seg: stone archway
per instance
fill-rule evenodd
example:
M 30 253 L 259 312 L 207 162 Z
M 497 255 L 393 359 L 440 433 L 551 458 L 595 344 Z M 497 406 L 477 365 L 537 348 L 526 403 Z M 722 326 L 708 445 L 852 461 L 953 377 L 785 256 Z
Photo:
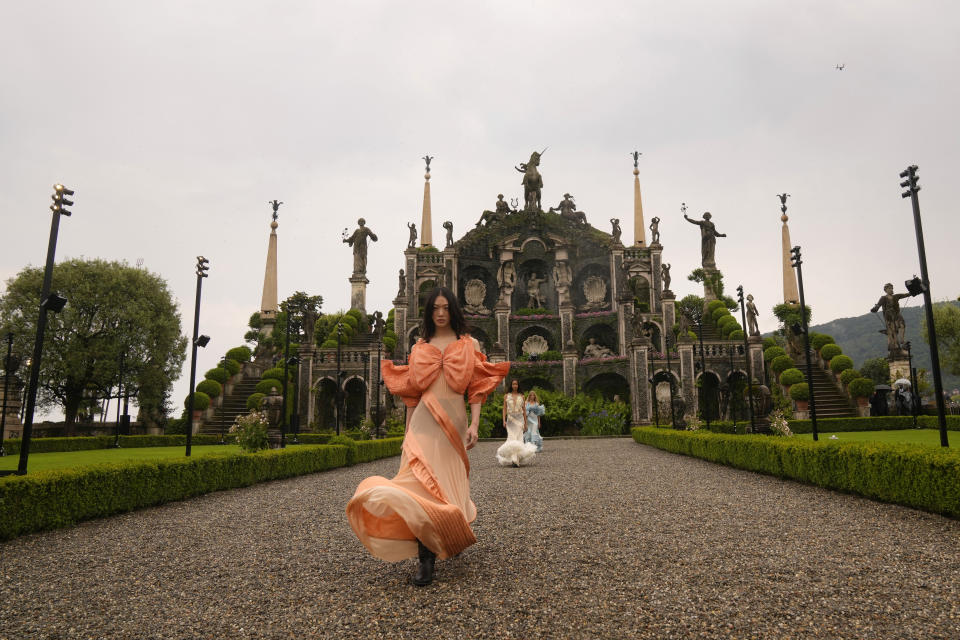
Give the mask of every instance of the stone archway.
M 333 378 L 325 377 L 320 380 L 316 386 L 316 396 L 315 413 L 314 418 L 317 429 L 325 431 L 334 431 L 336 428 L 336 410 L 335 406 L 336 390 L 336 385 Z
M 747 390 L 747 379 L 745 373 L 741 371 L 734 371 L 727 379 L 729 401 L 726 404 L 726 409 L 725 418 L 735 422 L 744 422 L 749 421 L 749 409 L 746 402 Z
M 670 425 L 672 420 L 671 405 L 671 379 L 672 381 L 673 397 L 681 397 L 680 380 L 678 376 L 663 369 L 657 371 L 652 377 L 654 384 L 654 417 L 655 421 L 658 426 Z M 677 416 L 679 419 L 683 416 Z
M 539 325 L 535 325 L 525 328 L 517 334 L 517 337 L 513 346 L 514 350 L 513 358 L 523 355 L 523 345 L 525 341 L 535 335 L 543 337 L 546 341 L 548 346 L 548 350 L 559 351 L 559 340 L 554 336 L 550 330 L 543 326 Z
M 718 377 L 713 371 L 709 371 L 697 377 L 698 389 L 698 409 L 701 420 L 714 422 L 720 420 L 720 395 L 719 390 L 720 382 Z
M 583 392 L 589 394 L 598 394 L 608 401 L 612 401 L 618 395 L 620 402 L 629 403 L 630 397 L 629 381 L 620 374 L 611 372 L 607 372 L 596 375 L 585 382 L 582 388 Z
M 362 378 L 356 377 L 352 377 L 344 383 L 344 395 L 345 413 L 343 426 L 348 429 L 354 429 L 359 428 L 365 417 L 367 401 L 366 392 L 367 387 L 365 382 Z

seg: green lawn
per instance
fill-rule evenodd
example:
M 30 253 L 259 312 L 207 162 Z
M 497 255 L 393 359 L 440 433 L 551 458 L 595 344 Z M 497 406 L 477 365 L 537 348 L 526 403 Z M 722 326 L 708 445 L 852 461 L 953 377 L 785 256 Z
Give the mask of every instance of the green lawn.
M 185 458 L 185 446 L 176 447 L 149 447 L 87 450 L 83 451 L 29 454 L 27 473 L 51 469 L 81 466 L 103 463 L 137 460 L 155 460 L 167 458 Z M 241 449 L 236 445 L 196 445 L 191 447 L 191 456 L 227 455 L 239 453 Z M 0 457 L 0 470 L 15 470 L 19 463 L 19 454 Z
M 836 441 L 847 442 L 869 442 L 915 444 L 919 445 L 940 447 L 940 435 L 938 429 L 906 429 L 904 430 L 866 431 L 848 432 L 819 432 L 818 436 L 820 441 L 833 441 L 830 436 L 836 436 Z M 960 432 L 948 432 L 948 441 L 951 447 L 960 447 Z M 796 437 L 812 441 L 812 434 L 797 434 Z

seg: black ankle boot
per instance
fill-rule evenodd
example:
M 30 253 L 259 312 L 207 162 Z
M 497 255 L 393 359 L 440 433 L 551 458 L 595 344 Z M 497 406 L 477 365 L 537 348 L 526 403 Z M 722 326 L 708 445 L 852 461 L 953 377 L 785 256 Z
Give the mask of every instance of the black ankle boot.
M 414 585 L 419 586 L 425 586 L 431 583 L 433 579 L 435 559 L 437 555 L 424 545 L 418 539 L 419 554 L 418 552 L 419 564 L 418 568 L 411 580 Z

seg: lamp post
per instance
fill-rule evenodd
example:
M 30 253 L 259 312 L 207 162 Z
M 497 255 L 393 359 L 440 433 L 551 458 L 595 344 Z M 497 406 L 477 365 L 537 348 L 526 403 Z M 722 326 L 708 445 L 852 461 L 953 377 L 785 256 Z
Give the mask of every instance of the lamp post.
M 342 322 L 338 322 L 336 327 L 337 341 L 336 372 L 336 378 L 335 382 L 336 386 L 335 398 L 336 410 L 336 434 L 340 436 L 341 426 L 341 417 L 342 412 L 341 405 L 341 344 L 343 329 Z
M 119 367 L 117 393 L 117 415 L 115 429 L 115 440 L 112 448 L 120 448 L 120 440 L 121 406 L 121 402 L 123 387 L 123 378 L 125 359 L 125 352 L 121 352 L 120 356 Z
M 816 416 L 816 406 L 810 354 L 808 322 L 804 298 L 804 290 L 802 276 L 802 259 L 800 246 L 795 246 L 791 249 L 792 259 L 792 266 L 796 267 L 800 302 L 800 308 L 804 346 L 806 371 L 809 393 L 809 404 L 813 438 L 814 442 L 818 440 L 818 434 Z
M 288 363 L 296 366 L 295 375 L 295 380 L 293 404 L 293 409 L 291 417 L 291 425 L 292 439 L 291 444 L 299 444 L 298 436 L 299 430 L 299 395 L 300 373 L 300 365 L 301 361 L 299 357 L 295 355 L 288 359 Z
M 377 349 L 377 378 L 376 401 L 376 419 L 376 427 L 375 432 L 378 439 L 380 438 L 380 429 L 382 421 L 380 413 L 380 400 L 383 382 L 381 375 L 381 353 L 383 345 L 382 335 L 378 338 Z
M 752 381 L 752 368 L 748 343 L 747 332 L 745 329 L 744 334 L 744 352 L 746 369 L 746 373 L 748 384 L 748 407 L 751 433 L 756 431 L 754 411 L 754 403 Z M 742 327 L 747 328 L 745 316 L 744 293 L 742 285 L 737 286 L 738 300 L 742 318 Z
M 75 204 L 65 196 L 72 196 L 75 192 L 58 183 L 54 185 L 53 203 L 50 207 L 52 214 L 52 218 L 44 276 L 41 292 L 36 336 L 30 373 L 22 435 L 20 455 L 17 473 L 21 475 L 26 474 L 39 379 L 44 337 L 47 321 L 47 312 L 52 311 L 56 313 L 60 312 L 68 300 L 55 292 L 51 294 L 51 287 L 59 224 L 61 214 L 70 217 L 71 213 L 66 207 Z
M 907 190 L 901 194 L 904 199 L 910 196 L 914 220 L 921 274 L 921 281 L 925 307 L 926 322 L 928 329 L 930 351 L 940 435 L 940 442 L 942 447 L 949 447 L 947 435 L 944 398 L 940 367 L 937 338 L 932 306 L 932 299 L 928 274 L 918 196 L 919 187 L 916 165 L 912 165 L 898 175 L 905 180 L 899 185 Z
M 3 445 L 5 430 L 5 425 L 7 410 L 7 400 L 8 396 L 10 371 L 12 363 L 12 347 L 14 334 L 11 330 L 6 336 L 8 345 L 6 358 L 4 362 L 4 369 L 5 373 L 4 378 L 3 396 L 2 409 L 0 413 L 0 458 L 6 455 Z
M 729 359 L 730 373 L 727 380 L 728 390 L 727 402 L 729 414 L 733 421 L 734 433 L 736 433 L 736 415 L 734 407 L 732 406 L 733 392 L 733 386 L 734 362 L 733 353 L 734 349 L 732 345 L 727 348 Z
M 185 454 L 188 458 L 191 454 L 195 389 L 195 382 L 197 358 L 197 348 L 206 346 L 209 341 L 209 337 L 199 335 L 199 319 L 202 284 L 202 279 L 208 277 L 209 260 L 202 256 L 198 256 L 196 268 L 196 284 L 195 311 L 192 346 L 189 393 L 187 410 L 188 414 Z
M 912 365 L 912 360 L 911 343 L 908 341 L 903 343 L 908 355 L 908 364 L 911 386 L 911 413 L 913 420 L 913 427 L 917 428 L 917 419 L 918 393 L 919 391 L 916 384 L 915 371 Z

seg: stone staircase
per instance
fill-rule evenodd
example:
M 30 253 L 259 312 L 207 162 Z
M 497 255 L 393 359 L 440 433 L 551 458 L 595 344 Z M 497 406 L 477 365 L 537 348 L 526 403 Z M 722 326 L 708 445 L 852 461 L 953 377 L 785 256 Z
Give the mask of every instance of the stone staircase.
M 824 370 L 812 362 L 812 373 L 811 390 L 815 397 L 817 418 L 857 417 L 857 412 L 851 405 L 849 399 L 838 390 L 832 378 L 832 374 Z M 795 365 L 806 377 L 806 365 L 805 358 L 799 356 L 794 358 Z
M 214 417 L 204 422 L 198 433 L 216 435 L 221 433 L 221 429 L 228 431 L 238 415 L 247 414 L 246 402 L 248 397 L 255 392 L 255 388 L 259 380 L 254 378 L 245 378 L 233 386 L 231 393 L 225 397 L 222 406 L 215 411 Z

